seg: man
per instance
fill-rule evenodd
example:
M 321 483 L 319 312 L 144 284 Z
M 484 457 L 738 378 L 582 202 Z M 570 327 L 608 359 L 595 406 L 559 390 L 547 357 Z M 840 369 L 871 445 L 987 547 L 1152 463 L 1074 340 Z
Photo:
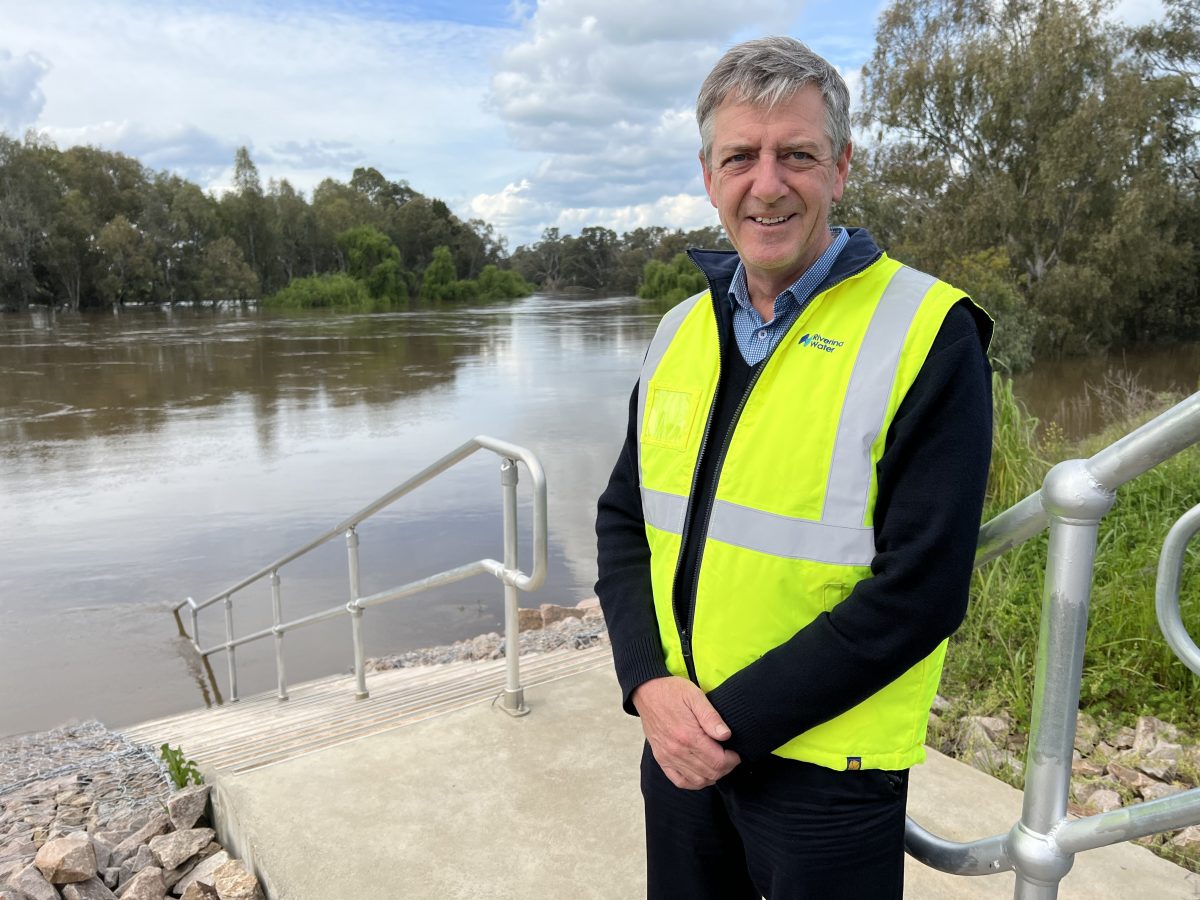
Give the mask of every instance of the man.
M 631 401 L 627 440 L 598 508 L 599 595 L 608 623 L 626 711 L 640 715 L 647 741 L 642 764 L 650 898 L 884 898 L 901 896 L 907 769 L 923 759 L 923 738 L 948 636 L 963 619 L 990 453 L 990 379 L 985 353 L 992 323 L 962 292 L 887 258 L 864 230 L 829 227 L 830 208 L 842 195 L 851 163 L 848 90 L 833 67 L 791 38 L 768 38 L 737 45 L 718 62 L 700 91 L 697 107 L 704 185 L 736 252 L 690 251 L 710 286 L 663 317 Z

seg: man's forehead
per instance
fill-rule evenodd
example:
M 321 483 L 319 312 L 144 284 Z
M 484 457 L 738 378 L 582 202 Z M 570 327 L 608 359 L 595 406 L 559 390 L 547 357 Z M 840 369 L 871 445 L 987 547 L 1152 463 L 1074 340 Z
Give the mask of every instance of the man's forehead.
M 736 98 L 727 98 L 717 109 L 714 119 L 713 147 L 758 145 L 763 142 L 783 146 L 815 146 L 825 149 L 829 148 L 823 104 L 818 91 L 815 106 L 809 98 L 798 98 L 799 90 L 774 104 L 749 102 Z

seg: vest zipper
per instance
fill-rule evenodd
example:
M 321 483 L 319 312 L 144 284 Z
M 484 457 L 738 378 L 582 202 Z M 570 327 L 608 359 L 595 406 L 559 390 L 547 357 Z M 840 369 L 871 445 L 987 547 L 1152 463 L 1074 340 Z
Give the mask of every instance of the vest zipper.
M 691 681 L 699 686 L 695 666 L 691 639 L 694 628 L 695 608 L 706 535 L 715 499 L 716 490 L 726 454 L 741 414 L 762 372 L 774 354 L 784 342 L 782 337 L 754 371 L 732 416 L 724 439 L 718 449 L 719 456 L 714 466 L 712 478 L 705 500 L 706 506 L 700 523 L 700 542 L 697 547 L 692 585 L 686 597 L 685 616 L 681 617 L 681 610 L 675 599 L 682 562 L 691 532 L 693 504 L 696 500 L 696 490 L 704 456 L 707 449 L 723 371 L 722 361 L 724 349 L 723 341 L 732 337 L 721 335 L 717 296 L 709 276 L 689 252 L 689 258 L 705 277 L 713 308 L 714 322 L 718 330 L 718 379 L 698 453 L 687 503 L 679 553 L 672 583 L 673 588 L 672 607 L 686 670 Z M 882 256 L 881 251 L 865 266 L 838 279 L 818 292 L 822 295 L 837 284 L 873 265 Z M 810 301 L 814 301 L 818 295 L 814 294 Z

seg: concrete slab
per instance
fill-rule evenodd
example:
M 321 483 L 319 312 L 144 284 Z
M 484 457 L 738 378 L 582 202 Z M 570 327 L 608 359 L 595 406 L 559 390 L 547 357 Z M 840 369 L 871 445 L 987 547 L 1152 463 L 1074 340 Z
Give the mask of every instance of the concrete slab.
M 215 802 L 227 824 L 225 839 L 258 870 L 275 900 L 366 900 L 370 898 L 588 898 L 626 900 L 644 895 L 644 854 L 637 772 L 642 737 L 639 724 L 619 710 L 615 676 L 603 668 L 527 689 L 531 715 L 517 720 L 485 704 L 239 775 L 214 773 Z M 909 814 L 938 835 L 963 841 L 1008 830 L 1020 814 L 1020 792 L 932 751 L 929 762 L 913 772 Z M 1200 879 L 1134 845 L 1121 845 L 1081 855 L 1059 891 L 1063 900 L 1135 898 L 1200 899 Z M 956 877 L 937 872 L 909 859 L 906 897 L 927 900 L 1012 897 L 1013 876 Z

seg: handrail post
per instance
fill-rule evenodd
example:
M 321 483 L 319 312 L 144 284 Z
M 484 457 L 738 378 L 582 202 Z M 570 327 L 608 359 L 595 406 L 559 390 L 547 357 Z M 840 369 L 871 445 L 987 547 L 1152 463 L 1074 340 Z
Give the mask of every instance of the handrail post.
M 359 540 L 355 527 L 351 526 L 346 532 L 346 540 L 348 557 L 350 601 L 347 608 L 351 616 L 353 646 L 354 650 L 354 667 L 356 678 L 356 699 L 367 699 L 369 695 L 365 679 L 365 655 L 362 628 L 363 609 L 356 604 L 360 596 L 359 556 L 358 552 Z
M 1095 480 L 1082 460 L 1069 460 L 1054 467 L 1046 476 L 1041 494 L 1051 523 L 1034 690 L 1034 699 L 1021 819 L 1010 832 L 1007 843 L 1017 876 L 1014 900 L 1055 900 L 1059 883 L 1073 865 L 1074 854 L 1063 852 L 1051 835 L 1066 817 L 1091 588 L 1099 522 L 1112 505 L 1116 495 Z
M 502 709 L 513 716 L 525 715 L 530 711 L 525 704 L 519 677 L 519 629 L 518 590 L 510 576 L 518 570 L 517 500 L 518 469 L 516 461 L 507 457 L 501 459 L 500 476 L 503 498 L 504 542 L 504 565 L 509 574 L 505 581 L 504 591 L 505 599 L 506 687 L 502 696 Z
M 238 702 L 238 692 L 235 654 L 236 649 L 232 644 L 234 639 L 233 632 L 233 601 L 231 595 L 226 595 L 224 599 L 227 645 L 227 657 L 230 687 L 230 703 Z
M 194 602 L 192 597 L 188 597 L 187 601 L 190 607 L 190 613 L 192 624 L 192 640 L 198 652 L 201 645 L 199 640 L 198 625 L 198 610 Z
M 284 658 L 283 653 L 283 631 L 281 628 L 282 618 L 281 582 L 278 570 L 271 572 L 271 587 L 276 660 L 278 692 L 278 698 L 283 701 L 288 699 Z

